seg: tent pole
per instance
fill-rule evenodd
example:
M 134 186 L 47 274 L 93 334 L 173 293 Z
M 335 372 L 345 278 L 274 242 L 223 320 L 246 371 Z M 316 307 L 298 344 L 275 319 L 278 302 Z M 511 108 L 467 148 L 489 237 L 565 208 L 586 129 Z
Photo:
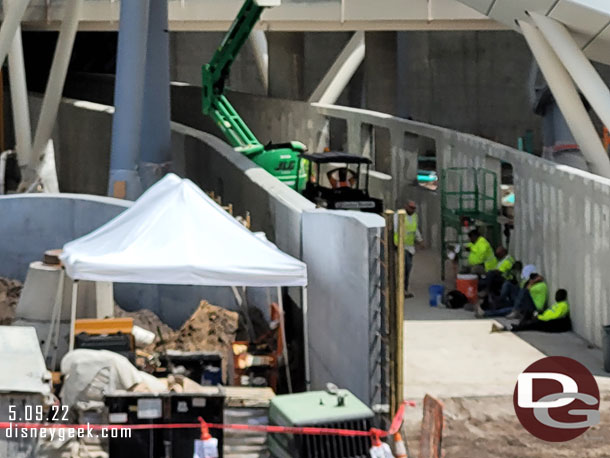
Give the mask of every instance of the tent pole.
M 307 286 L 303 286 L 302 291 L 302 308 L 303 318 L 304 340 L 305 380 L 306 391 L 309 391 L 311 387 L 310 375 L 309 352 L 308 322 L 308 313 L 307 290 Z
M 44 346 L 43 353 L 45 360 L 45 364 L 47 364 L 47 360 L 51 349 L 51 343 L 53 339 L 56 326 L 56 321 L 61 321 L 61 311 L 63 300 L 63 291 L 65 272 L 61 267 L 60 272 L 55 299 L 51 315 L 51 320 L 46 340 Z
M 277 287 L 278 300 L 278 304 L 280 309 L 280 329 L 282 341 L 283 342 L 282 349 L 286 373 L 289 394 L 293 392 L 289 361 L 288 350 L 288 346 L 286 338 L 285 322 L 285 316 L 283 304 L 282 287 Z
M 71 307 L 70 330 L 69 351 L 73 351 L 74 347 L 75 329 L 76 313 L 78 293 L 78 280 L 73 280 L 72 291 Z

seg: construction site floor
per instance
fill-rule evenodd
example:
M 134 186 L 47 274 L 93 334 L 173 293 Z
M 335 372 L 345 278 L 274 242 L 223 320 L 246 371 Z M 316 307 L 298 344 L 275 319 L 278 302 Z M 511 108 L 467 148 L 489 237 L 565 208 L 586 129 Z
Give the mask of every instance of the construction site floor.
M 596 376 L 603 398 L 610 397 L 610 374 L 603 371 L 602 350 L 592 347 L 574 333 L 548 334 L 537 332 L 509 333 L 490 333 L 493 319 L 475 319 L 473 312 L 429 306 L 428 287 L 432 284 L 440 284 L 439 254 L 430 249 L 416 254 L 411 281 L 411 290 L 416 296 L 405 301 L 405 398 L 420 401 L 426 393 L 444 400 L 445 406 L 446 431 L 444 437 L 444 448 L 447 456 L 454 458 L 500 457 L 546 457 L 579 456 L 595 457 L 610 456 L 610 443 L 606 434 L 610 426 L 610 409 L 606 410 L 602 399 L 602 423 L 579 438 L 566 444 L 553 445 L 536 439 L 524 430 L 518 422 L 513 409 L 512 397 L 518 375 L 533 362 L 546 356 L 565 356 L 573 358 L 585 365 Z M 417 438 L 421 416 L 421 402 L 418 407 L 409 410 L 407 420 L 411 450 L 417 450 Z

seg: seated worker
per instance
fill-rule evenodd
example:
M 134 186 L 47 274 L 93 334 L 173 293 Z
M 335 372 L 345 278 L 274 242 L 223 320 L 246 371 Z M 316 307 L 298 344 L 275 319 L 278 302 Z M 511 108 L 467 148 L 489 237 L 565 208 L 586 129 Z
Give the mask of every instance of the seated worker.
M 328 172 L 327 175 L 329 181 L 332 189 L 337 189 L 346 187 L 351 188 L 355 185 L 356 181 L 355 173 L 347 167 L 343 167 L 341 168 L 335 169 Z
M 521 288 L 512 286 L 506 286 L 510 290 L 509 294 L 514 297 L 513 305 L 507 305 L 506 307 L 493 310 L 484 311 L 478 307 L 476 311 L 476 316 L 480 318 L 484 317 L 505 316 L 509 318 L 516 318 L 529 319 L 536 312 L 542 312 L 546 305 L 548 290 L 544 277 L 532 271 L 527 281 L 523 283 Z M 523 271 L 528 273 L 533 266 L 526 266 Z
M 507 249 L 501 246 L 496 249 L 495 255 L 498 260 L 497 269 L 502 275 L 504 279 L 508 280 L 512 278 L 513 272 L 513 266 L 515 263 L 515 259 L 508 253 Z
M 467 234 L 471 242 L 466 245 L 466 248 L 469 252 L 468 259 L 468 263 L 474 272 L 480 274 L 488 272 L 496 268 L 497 266 L 497 260 L 490 244 L 480 233 L 478 229 L 474 229 Z
M 535 315 L 527 320 L 523 320 L 518 324 L 512 326 L 511 331 L 516 332 L 530 330 L 536 330 L 544 332 L 555 333 L 566 332 L 571 330 L 571 321 L 569 315 L 570 311 L 567 299 L 567 291 L 564 289 L 558 289 L 555 295 L 555 304 L 540 313 L 535 313 Z M 498 331 L 505 330 L 505 328 L 494 324 L 491 331 Z
M 491 300 L 500 296 L 502 285 L 513 276 L 512 268 L 515 261 L 513 257 L 508 254 L 508 252 L 504 247 L 500 246 L 495 250 L 495 257 L 499 260 L 495 269 L 488 272 L 487 276 L 479 281 L 479 292 L 481 293 L 481 297 L 485 297 L 485 303 L 487 304 Z
M 488 306 L 484 313 L 478 317 L 489 316 L 504 316 L 510 313 L 513 309 L 515 302 L 520 290 L 525 287 L 527 279 L 522 279 L 523 264 L 519 261 L 515 261 L 509 272 L 502 276 L 499 270 L 495 271 L 495 278 L 490 281 L 489 294 L 487 300 Z

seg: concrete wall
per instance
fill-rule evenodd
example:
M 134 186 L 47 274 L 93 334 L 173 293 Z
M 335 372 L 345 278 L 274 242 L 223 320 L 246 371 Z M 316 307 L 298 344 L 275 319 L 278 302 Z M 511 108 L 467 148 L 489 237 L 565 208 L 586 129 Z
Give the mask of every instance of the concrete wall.
M 514 31 L 447 31 L 423 32 L 400 32 L 396 34 L 398 77 L 398 92 L 395 98 L 398 105 L 395 110 L 387 110 L 368 103 L 365 108 L 381 111 L 476 135 L 515 147 L 519 136 L 523 136 L 528 129 L 534 130 L 537 151 L 541 151 L 541 118 L 534 114 L 529 99 L 529 84 L 532 55 L 522 36 Z M 373 83 L 378 76 L 372 74 Z M 372 90 L 381 92 L 378 86 Z
M 391 181 L 384 193 L 391 196 L 385 205 L 399 209 L 411 197 L 421 202 L 422 222 L 428 242 L 434 247 L 440 244 L 440 212 L 438 195 L 414 187 L 417 168 L 418 155 L 430 150 L 431 143 L 436 154 L 439 168 L 455 166 L 482 166 L 500 171 L 501 161 L 512 164 L 516 194 L 515 221 L 511 252 L 525 263 L 535 263 L 549 281 L 551 294 L 559 287 L 568 288 L 575 331 L 594 344 L 601 345 L 601 324 L 610 324 L 610 315 L 607 300 L 610 296 L 610 284 L 604 281 L 603 273 L 610 267 L 610 206 L 607 199 L 610 194 L 610 180 L 554 163 L 478 137 L 431 125 L 399 118 L 383 113 L 345 107 L 263 99 L 242 94 L 234 98 L 248 121 L 257 132 L 267 132 L 268 136 L 299 139 L 315 150 L 330 123 L 340 121 L 347 126 L 346 149 L 353 153 L 369 155 L 371 142 L 375 143 L 374 133 L 379 130 L 387 132 Z
M 170 37 L 170 77 L 172 81 L 183 82 L 201 86 L 201 69 L 203 64 L 208 63 L 223 39 L 224 32 L 171 32 Z M 256 67 L 252 46 L 247 42 L 233 64 L 227 86 L 235 90 L 257 94 L 265 94 L 264 86 Z
M 512 146 L 517 146 L 517 139 L 529 129 L 533 130 L 537 149 L 541 150 L 541 118 L 533 114 L 529 96 L 529 84 L 532 56 L 522 36 L 512 31 L 463 31 L 440 31 L 366 32 L 366 43 L 369 51 L 364 62 L 337 103 L 342 105 L 379 111 L 473 134 Z M 275 97 L 306 101 L 349 38 L 350 32 L 274 32 L 268 31 L 270 64 L 270 94 Z M 201 86 L 201 66 L 209 60 L 222 38 L 222 32 L 172 32 L 170 36 L 171 80 Z M 255 63 L 251 46 L 247 42 L 233 65 L 228 84 L 228 88 L 245 93 L 265 94 Z M 105 100 L 93 98 L 97 89 L 88 82 L 78 93 L 69 90 L 85 75 L 79 74 L 70 79 L 66 96 L 112 105 L 112 97 Z M 200 95 L 194 98 L 198 105 L 194 115 L 200 117 Z M 599 66 L 604 77 L 608 70 Z
M 105 197 L 77 194 L 47 195 L 43 194 L 0 196 L 0 214 L 9 216 L 0 219 L 0 254 L 3 261 L 0 265 L 0 276 L 25 280 L 28 267 L 31 262 L 41 260 L 44 252 L 49 249 L 60 248 L 66 243 L 93 231 L 113 218 L 130 206 L 131 202 Z M 170 326 L 179 327 L 197 307 L 201 299 L 206 299 L 213 303 L 236 311 L 237 305 L 230 288 L 223 288 L 167 285 L 115 284 L 114 289 L 116 302 L 125 309 L 132 310 L 147 308 L 154 311 Z M 259 288 L 253 288 L 248 298 L 255 304 L 262 293 Z
M 377 335 L 381 327 L 380 316 L 380 293 L 381 289 L 379 240 L 384 226 L 384 220 L 379 215 L 344 211 L 330 212 L 314 209 L 303 214 L 303 236 L 304 260 L 308 266 L 309 280 L 312 286 L 309 293 L 310 304 L 308 314 L 312 389 L 323 389 L 328 382 L 348 388 L 361 399 L 373 404 L 381 402 L 380 385 L 380 340 Z M 356 371 L 360 377 L 354 378 Z
M 0 251 L 2 259 L 0 266 L 0 276 L 15 278 L 24 281 L 30 262 L 41 260 L 44 252 L 50 249 L 61 248 L 66 243 L 92 231 L 116 216 L 129 206 L 129 202 L 103 197 L 67 194 L 55 195 L 14 195 L 0 196 L 0 214 L 4 215 L 0 220 Z

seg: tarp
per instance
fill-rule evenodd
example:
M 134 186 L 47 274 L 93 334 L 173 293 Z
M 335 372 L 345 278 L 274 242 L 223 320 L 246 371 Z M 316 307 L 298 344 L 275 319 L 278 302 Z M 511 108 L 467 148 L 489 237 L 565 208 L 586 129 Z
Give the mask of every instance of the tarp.
M 306 267 L 304 263 L 284 253 L 271 243 L 255 235 L 237 221 L 189 180 L 169 174 L 148 190 L 128 209 L 92 233 L 66 244 L 60 257 L 70 278 L 81 280 L 159 284 L 268 287 L 273 286 L 305 286 L 307 282 Z
M 0 393 L 18 392 L 23 393 L 38 393 L 45 395 L 51 394 L 51 386 L 49 382 L 51 374 L 47 371 L 35 328 L 28 326 L 0 326 Z

